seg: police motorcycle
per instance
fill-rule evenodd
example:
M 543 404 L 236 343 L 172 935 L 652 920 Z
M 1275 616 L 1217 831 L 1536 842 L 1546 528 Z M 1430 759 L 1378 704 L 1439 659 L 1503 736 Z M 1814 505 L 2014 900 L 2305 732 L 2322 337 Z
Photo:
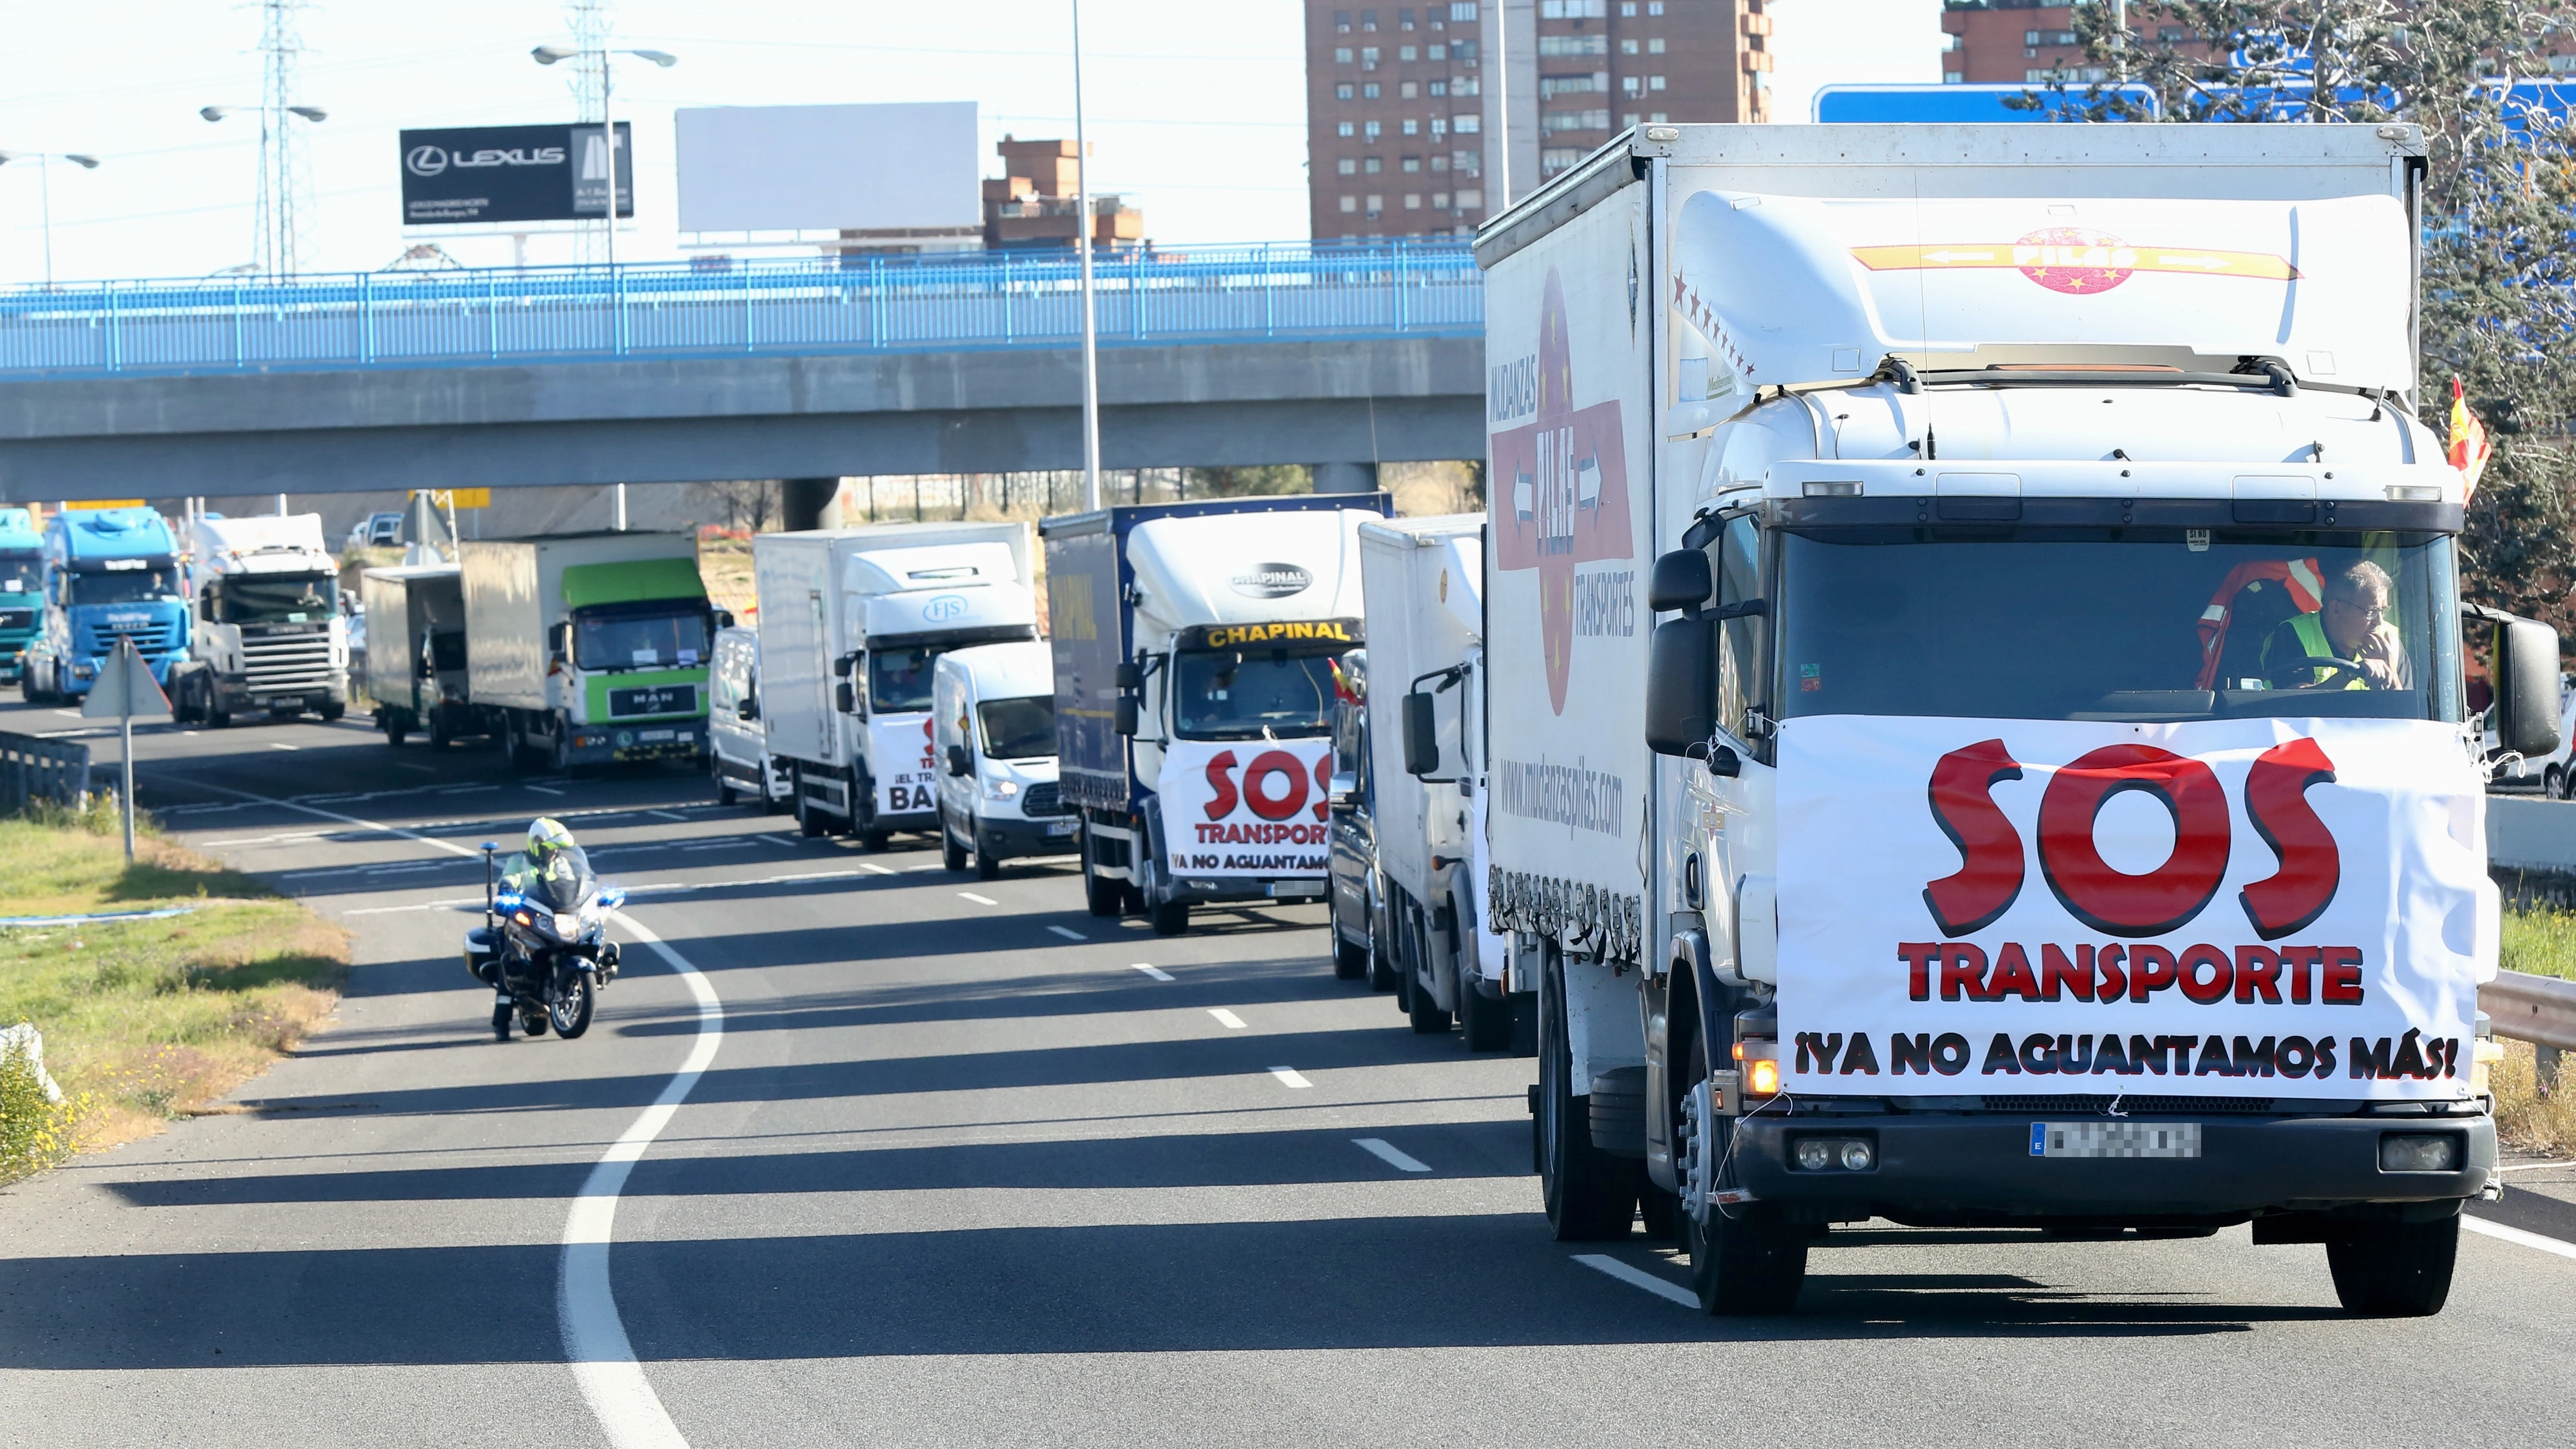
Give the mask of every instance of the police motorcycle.
M 486 864 L 486 923 L 465 933 L 464 956 L 468 972 L 495 991 L 492 1025 L 496 1041 L 509 1041 L 514 1019 L 531 1038 L 551 1031 L 567 1041 L 585 1034 L 592 1020 L 599 990 L 619 974 L 619 947 L 605 936 L 606 914 L 625 903 L 623 888 L 602 886 L 580 847 L 568 844 L 550 851 L 542 864 L 523 851 L 496 860 L 497 844 L 488 841 L 481 846 Z

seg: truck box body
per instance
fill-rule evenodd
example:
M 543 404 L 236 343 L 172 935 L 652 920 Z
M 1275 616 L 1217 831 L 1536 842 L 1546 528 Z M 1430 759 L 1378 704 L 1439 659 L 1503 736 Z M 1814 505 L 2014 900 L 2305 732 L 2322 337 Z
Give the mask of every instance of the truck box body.
M 1084 809 L 1096 908 L 1115 881 L 1167 896 L 1163 909 L 1184 901 L 1320 896 L 1324 888 L 1332 690 L 1322 662 L 1362 642 L 1360 587 L 1354 531 L 1363 520 L 1388 516 L 1383 494 L 1268 497 L 1120 507 L 1047 520 L 1041 530 L 1047 547 L 1061 776 L 1065 798 Z M 1250 693 L 1301 692 L 1300 722 L 1258 728 Z M 1117 730 L 1122 663 L 1146 670 L 1134 739 Z M 1142 884 L 1131 851 L 1139 822 L 1150 837 Z M 1242 701 L 1233 696 L 1239 658 L 1249 665 Z
M 469 696 L 522 754 L 550 748 L 561 765 L 699 755 L 703 752 L 707 662 L 712 627 L 693 536 L 603 531 L 512 540 L 469 540 L 460 545 Z
M 20 679 L 24 653 L 39 634 L 42 609 L 42 538 L 29 508 L 0 508 L 0 682 Z
M 224 721 L 239 712 L 310 710 L 337 719 L 349 699 L 347 625 L 339 606 L 339 571 L 324 542 L 319 514 L 199 517 L 191 527 L 189 572 L 193 646 L 189 663 L 172 674 L 173 709 L 180 719 Z
M 930 828 L 936 823 L 935 764 L 931 757 L 930 692 L 934 661 L 948 649 L 1036 637 L 1027 525 L 1015 522 L 944 525 L 894 525 L 757 535 L 752 546 L 759 598 L 761 698 L 769 750 L 791 771 L 801 821 L 861 832 Z
M 461 567 L 455 563 L 374 568 L 362 572 L 360 590 L 370 631 L 362 687 L 377 709 L 377 725 L 390 735 L 427 729 L 435 740 L 479 730 L 469 690 Z
M 1416 968 L 1439 1009 L 1459 1011 L 1465 991 L 1482 989 L 1487 998 L 1503 996 L 1503 939 L 1492 930 L 1485 902 L 1484 818 L 1488 778 L 1484 718 L 1484 514 L 1363 524 L 1359 540 L 1368 617 L 1369 668 L 1378 688 L 1369 695 L 1373 822 L 1378 863 L 1402 905 L 1430 919 L 1450 918 L 1450 930 L 1425 929 L 1431 949 Z M 1439 759 L 1431 775 L 1419 778 L 1405 771 L 1403 711 L 1409 692 L 1430 696 Z
M 1924 1222 L 2371 1213 L 2392 1202 L 2455 1203 L 2483 1184 L 2495 1149 L 2468 1062 L 2477 983 L 2495 970 L 2497 900 L 2483 870 L 2481 765 L 2463 745 L 2454 562 L 2463 483 L 2413 413 L 2412 127 L 2221 126 L 1652 127 L 1624 138 L 1485 227 L 1490 421 L 1488 619 L 1501 648 L 1488 659 L 1490 889 L 1517 979 L 1546 979 L 1540 1133 L 1558 1143 L 1590 1125 L 1549 1178 L 1551 1211 L 1605 1211 L 1578 1158 L 1645 1159 L 1649 1184 L 1703 1215 L 1720 1189 L 1772 1204 L 1738 1226 L 1880 1214 Z M 2375 1166 L 2362 1105 L 2403 1100 L 2456 1120 L 2458 1150 L 2422 1173 Z M 2139 1114 L 2187 1123 L 2151 1175 L 2087 1158 L 2127 1158 Z M 1648 578 L 1666 554 L 1709 589 L 1678 617 L 1649 610 Z M 1792 1095 L 1747 1103 L 1729 1057 L 1741 1045 Z M 1813 1165 L 1790 1150 L 1819 1110 L 1847 1112 Z
M 159 679 L 166 682 L 171 665 L 187 658 L 190 639 L 188 607 L 182 589 L 178 544 L 166 520 L 148 507 L 64 510 L 47 517 L 44 532 L 46 605 L 39 639 L 31 651 L 29 680 L 40 698 L 76 698 L 86 695 L 102 662 L 120 639 L 130 639 Z

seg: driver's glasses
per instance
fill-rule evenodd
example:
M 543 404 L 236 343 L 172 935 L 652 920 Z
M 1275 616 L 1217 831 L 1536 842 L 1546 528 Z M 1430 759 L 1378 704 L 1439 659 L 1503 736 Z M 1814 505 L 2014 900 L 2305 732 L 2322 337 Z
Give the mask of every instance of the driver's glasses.
M 2359 614 L 2368 628 L 2376 629 L 2386 617 L 2387 611 L 2384 606 L 2373 606 L 2366 609 L 2348 600 L 2335 598 L 2326 600 L 2326 606 L 2330 609 L 2340 610 L 2347 614 Z

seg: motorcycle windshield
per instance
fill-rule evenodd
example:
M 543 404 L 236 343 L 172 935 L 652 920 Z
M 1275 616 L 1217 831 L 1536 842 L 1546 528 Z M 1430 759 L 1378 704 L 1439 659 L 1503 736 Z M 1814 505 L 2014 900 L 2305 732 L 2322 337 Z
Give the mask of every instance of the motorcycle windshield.
M 511 856 L 505 875 L 508 885 L 533 903 L 554 912 L 576 912 L 597 890 L 597 880 L 584 851 L 575 845 L 553 851 L 542 865 L 522 853 Z

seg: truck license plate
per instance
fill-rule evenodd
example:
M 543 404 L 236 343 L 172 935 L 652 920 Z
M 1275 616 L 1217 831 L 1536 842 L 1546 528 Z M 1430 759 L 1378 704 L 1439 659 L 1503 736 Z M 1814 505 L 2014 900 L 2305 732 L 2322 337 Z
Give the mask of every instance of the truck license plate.
M 637 737 L 640 741 L 647 742 L 667 741 L 673 738 L 676 732 L 672 729 L 665 729 L 640 731 Z
M 1057 836 L 1068 836 L 1074 834 L 1076 826 L 1074 821 L 1059 821 L 1050 823 L 1047 827 L 1047 834 L 1052 837 Z
M 1272 898 L 1285 900 L 1300 899 L 1319 899 L 1325 893 L 1322 882 L 1280 882 L 1270 885 L 1268 892 Z
M 2030 1131 L 2030 1156 L 2066 1158 L 2199 1158 L 2201 1154 L 2201 1125 L 2196 1123 L 2148 1123 L 2107 1121 L 2033 1122 Z

